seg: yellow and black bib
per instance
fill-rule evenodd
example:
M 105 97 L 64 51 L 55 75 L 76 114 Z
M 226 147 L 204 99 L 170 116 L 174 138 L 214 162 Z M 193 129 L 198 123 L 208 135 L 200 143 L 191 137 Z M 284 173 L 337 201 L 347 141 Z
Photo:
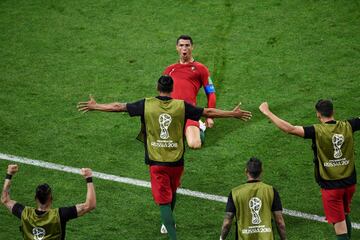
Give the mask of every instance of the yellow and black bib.
M 24 239 L 27 240 L 41 239 L 42 240 L 61 240 L 62 235 L 60 217 L 59 213 L 59 209 L 52 209 L 48 211 L 41 215 L 37 215 L 34 208 L 25 207 L 22 213 L 21 218 L 21 227 Z
M 316 139 L 315 137 L 316 144 L 319 169 L 319 173 L 322 179 L 327 180 L 337 180 L 346 178 L 351 176 L 354 170 L 354 151 L 353 134 L 351 126 L 349 122 L 345 121 L 337 121 L 336 124 L 314 124 Z
M 238 238 L 245 240 L 273 240 L 274 238 L 272 227 L 272 213 L 271 209 L 274 198 L 274 192 L 273 187 L 261 182 L 256 182 L 254 183 L 247 183 L 232 189 L 232 195 L 235 207 L 236 207 L 236 217 L 238 233 Z
M 158 162 L 176 162 L 182 158 L 184 151 L 184 139 L 185 110 L 185 105 L 183 100 L 176 100 L 172 99 L 166 100 L 161 100 L 157 98 L 146 98 L 145 101 L 144 117 L 146 129 L 146 138 L 147 149 L 150 160 Z

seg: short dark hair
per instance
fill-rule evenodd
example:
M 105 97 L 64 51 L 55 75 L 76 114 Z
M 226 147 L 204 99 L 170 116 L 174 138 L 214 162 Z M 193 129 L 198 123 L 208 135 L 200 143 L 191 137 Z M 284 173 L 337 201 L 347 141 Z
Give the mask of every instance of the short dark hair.
M 164 75 L 160 77 L 158 81 L 157 89 L 159 92 L 170 93 L 173 91 L 173 81 L 172 77 L 167 75 Z
M 251 157 L 248 161 L 246 165 L 246 169 L 249 174 L 252 178 L 258 178 L 260 175 L 262 171 L 262 163 L 259 159 L 255 157 Z
M 189 40 L 191 44 L 192 45 L 193 45 L 193 41 L 191 37 L 188 35 L 180 35 L 177 39 L 176 44 L 178 44 L 179 40 Z
M 316 111 L 320 113 L 322 117 L 331 117 L 333 114 L 333 104 L 331 100 L 329 100 L 319 99 L 315 106 Z
M 51 196 L 52 192 L 51 188 L 48 184 L 44 183 L 45 184 L 38 185 L 36 189 L 36 192 L 35 199 L 39 199 L 38 200 L 41 204 L 45 204 L 49 199 Z

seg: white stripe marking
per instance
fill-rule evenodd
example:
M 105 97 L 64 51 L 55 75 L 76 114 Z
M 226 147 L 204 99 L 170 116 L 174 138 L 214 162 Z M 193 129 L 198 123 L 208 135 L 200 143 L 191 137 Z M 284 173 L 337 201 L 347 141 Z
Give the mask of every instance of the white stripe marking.
M 37 160 L 0 153 L 0 159 L 21 163 L 32 165 L 49 169 L 78 174 L 80 173 L 80 169 L 63 165 Z M 122 177 L 114 175 L 97 172 L 93 171 L 93 176 L 97 178 L 112 181 L 134 185 L 149 188 L 151 187 L 150 182 L 145 181 L 131 178 Z M 182 188 L 177 189 L 177 193 L 184 195 L 203 199 L 220 202 L 227 203 L 227 197 L 194 191 Z M 284 214 L 291 216 L 320 222 L 326 222 L 325 217 L 317 215 L 305 213 L 299 211 L 287 209 L 283 209 Z M 360 223 L 352 223 L 352 227 L 355 229 L 360 229 Z

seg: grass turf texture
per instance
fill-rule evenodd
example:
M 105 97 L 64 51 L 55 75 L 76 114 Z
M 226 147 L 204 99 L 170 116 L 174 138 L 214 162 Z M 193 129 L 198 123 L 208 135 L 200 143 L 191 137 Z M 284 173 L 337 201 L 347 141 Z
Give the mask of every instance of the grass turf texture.
M 195 58 L 209 67 L 216 87 L 219 107 L 230 109 L 240 101 L 245 109 L 253 111 L 253 119 L 247 123 L 231 120 L 216 120 L 214 129 L 207 130 L 206 145 L 201 151 L 187 151 L 183 188 L 227 196 L 231 188 L 244 181 L 243 170 L 244 164 L 249 157 L 255 155 L 264 161 L 264 181 L 273 184 L 279 191 L 285 208 L 323 215 L 319 189 L 313 180 L 311 142 L 283 134 L 267 121 L 257 110 L 259 104 L 266 99 L 275 113 L 295 124 L 308 125 L 316 122 L 313 104 L 320 98 L 334 99 L 337 119 L 358 116 L 360 62 L 360 24 L 359 1 L 267 1 L 262 3 L 253 1 L 138 1 L 4 1 L 0 2 L 0 72 L 0 152 L 78 167 L 88 166 L 100 172 L 148 180 L 148 169 L 143 163 L 142 145 L 135 139 L 139 126 L 139 119 L 131 119 L 125 114 L 95 113 L 79 114 L 75 107 L 78 101 L 86 100 L 91 92 L 99 102 L 131 101 L 155 94 L 155 83 L 164 68 L 177 60 L 174 41 L 178 35 L 185 33 L 192 35 L 195 42 Z M 89 233 L 95 239 L 160 239 L 158 208 L 153 204 L 149 190 L 105 181 L 97 181 L 99 206 L 92 215 L 70 222 L 68 239 L 87 239 Z M 179 225 L 180 239 L 215 239 L 219 234 L 225 205 L 182 196 L 178 200 L 176 215 Z M 80 177 L 22 165 L 22 171 L 14 182 L 13 198 L 31 205 L 35 185 L 44 181 L 53 181 L 54 189 L 60 193 L 73 193 L 59 196 L 58 206 L 66 203 L 83 201 L 84 187 Z M 286 217 L 289 239 L 333 239 L 333 231 L 331 225 Z M 17 220 L 0 208 L 0 238 L 17 236 Z M 353 201 L 352 220 L 360 223 L 359 199 L 356 194 Z M 355 142 L 357 159 L 360 146 L 358 135 Z M 205 105 L 204 96 L 200 96 L 198 105 Z M 354 239 L 360 238 L 360 233 L 357 229 L 353 234 Z M 0 162 L 3 172 L 8 162 Z M 108 207 L 113 202 L 115 210 Z

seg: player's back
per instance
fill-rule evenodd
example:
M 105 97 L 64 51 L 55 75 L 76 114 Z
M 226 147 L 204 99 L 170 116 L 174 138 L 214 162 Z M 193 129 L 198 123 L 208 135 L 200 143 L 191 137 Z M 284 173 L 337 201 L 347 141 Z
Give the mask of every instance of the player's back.
M 181 99 L 191 104 L 196 105 L 196 97 L 200 89 L 205 83 L 208 79 L 209 75 L 207 68 L 202 64 L 198 62 L 191 62 L 193 63 L 183 64 L 177 63 L 173 64 L 166 68 L 165 72 L 163 73 L 172 77 L 174 81 L 174 88 L 172 93 L 172 97 L 176 99 Z

